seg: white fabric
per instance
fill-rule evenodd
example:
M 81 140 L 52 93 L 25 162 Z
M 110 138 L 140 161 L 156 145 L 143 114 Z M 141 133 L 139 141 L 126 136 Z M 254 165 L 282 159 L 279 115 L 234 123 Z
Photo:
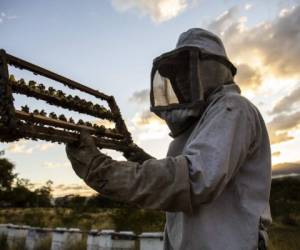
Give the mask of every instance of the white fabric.
M 171 143 L 168 154 L 169 157 L 186 157 L 189 171 L 190 197 L 186 202 L 190 200 L 192 204 L 186 204 L 187 208 L 192 206 L 192 211 L 187 213 L 177 212 L 167 213 L 167 222 L 165 232 L 165 250 L 253 250 L 257 249 L 259 230 L 259 223 L 261 219 L 266 223 L 271 223 L 269 208 L 269 198 L 271 178 L 270 146 L 266 128 L 263 120 L 257 109 L 247 100 L 239 95 L 236 85 L 225 86 L 223 90 L 210 98 L 210 104 L 196 126 L 178 137 Z
M 89 171 L 84 179 L 86 183 L 103 195 L 116 200 L 137 204 L 145 208 L 167 210 L 167 221 L 165 231 L 164 250 L 257 250 L 260 222 L 264 222 L 264 227 L 271 222 L 269 203 L 271 176 L 270 146 L 266 128 L 263 120 L 257 109 L 247 100 L 241 96 L 237 85 L 229 85 L 210 97 L 209 104 L 198 123 L 175 138 L 169 148 L 168 157 L 160 160 L 152 159 L 140 164 L 132 162 L 118 162 L 101 154 L 93 160 L 89 166 L 82 166 Z
M 206 30 L 199 28 L 192 28 L 181 34 L 177 43 L 176 48 L 176 49 L 184 47 L 195 47 L 200 49 L 201 51 L 205 53 L 217 55 L 225 58 L 228 60 L 224 46 L 222 42 L 219 37 L 207 30 Z
M 168 157 L 160 160 L 150 159 L 141 164 L 129 161 L 125 162 L 118 162 L 100 153 L 87 165 L 82 163 L 81 167 L 88 170 L 84 178 L 85 182 L 103 195 L 116 200 L 132 203 L 145 208 L 167 210 L 167 218 L 164 247 L 165 250 L 257 250 L 260 221 L 264 223 L 264 227 L 271 222 L 269 206 L 269 200 L 271 176 L 270 146 L 266 128 L 263 120 L 257 109 L 247 100 L 240 96 L 237 85 L 229 85 L 210 97 L 208 106 L 198 122 L 183 133 L 176 137 L 169 147 Z

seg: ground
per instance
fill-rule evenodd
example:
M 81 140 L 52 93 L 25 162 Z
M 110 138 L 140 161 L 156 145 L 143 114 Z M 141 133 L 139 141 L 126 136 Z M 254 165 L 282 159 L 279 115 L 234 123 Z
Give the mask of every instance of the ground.
M 129 209 L 97 209 L 93 211 L 80 211 L 72 209 L 58 208 L 36 208 L 14 209 L 0 209 L 0 223 L 5 223 L 24 224 L 33 226 L 50 227 L 78 227 L 84 230 L 88 230 L 92 228 L 97 229 L 130 229 L 139 233 L 142 231 L 163 231 L 164 217 L 163 213 L 153 212 L 146 212 L 142 210 L 133 209 L 131 213 Z M 269 231 L 270 241 L 270 250 L 300 250 L 300 225 L 296 215 L 292 217 L 282 217 L 278 218 L 278 221 L 274 221 Z M 82 243 L 82 248 L 78 245 L 78 250 L 85 249 Z M 46 247 L 40 250 L 48 249 Z M 146 222 L 142 223 L 141 224 L 141 220 Z M 147 222 L 144 218 L 148 218 Z M 143 228 L 139 226 L 143 224 Z

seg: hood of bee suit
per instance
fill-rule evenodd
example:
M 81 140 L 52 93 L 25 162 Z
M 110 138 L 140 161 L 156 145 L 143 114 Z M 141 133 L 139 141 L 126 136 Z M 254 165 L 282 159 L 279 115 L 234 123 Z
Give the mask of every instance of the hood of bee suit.
M 154 60 L 151 77 L 151 92 L 150 96 L 151 102 L 151 110 L 166 122 L 171 132 L 170 135 L 176 137 L 189 128 L 197 121 L 198 121 L 208 104 L 208 97 L 222 89 L 224 85 L 232 84 L 236 69 L 229 60 L 227 56 L 222 42 L 217 36 L 210 32 L 199 28 L 195 28 L 187 31 L 180 35 L 177 45 L 175 50 L 164 54 Z M 166 98 L 173 102 L 167 103 L 160 101 L 162 95 L 157 94 L 162 87 L 155 89 L 158 74 L 160 78 L 168 77 L 172 80 L 168 82 L 170 86 L 162 91 L 164 93 L 173 94 L 175 98 Z M 180 77 L 175 75 L 184 67 L 183 62 L 190 65 L 186 67 L 189 72 L 187 75 L 192 76 L 182 81 Z M 188 56 L 182 56 L 185 51 L 191 51 L 195 54 L 196 49 L 196 60 L 191 61 Z M 159 79 L 166 87 L 166 79 Z M 180 64 L 175 63 L 180 62 Z

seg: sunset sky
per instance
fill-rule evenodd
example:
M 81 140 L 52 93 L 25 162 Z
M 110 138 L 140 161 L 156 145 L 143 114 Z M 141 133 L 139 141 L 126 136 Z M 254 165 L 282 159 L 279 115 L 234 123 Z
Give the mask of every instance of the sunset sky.
M 238 69 L 236 81 L 242 90 L 242 94 L 251 100 L 261 111 L 268 127 L 272 146 L 272 155 L 273 165 L 286 166 L 300 162 L 299 146 L 300 142 L 300 0 L 284 0 L 246 1 L 224 0 L 91 0 L 84 1 L 76 0 L 44 0 L 40 1 L 28 0 L 0 0 L 0 48 L 4 48 L 9 53 L 34 63 L 111 95 L 115 96 L 128 126 L 133 135 L 135 142 L 155 157 L 161 158 L 165 156 L 168 144 L 172 140 L 168 135 L 168 128 L 157 118 L 149 112 L 149 78 L 153 58 L 174 48 L 179 34 L 192 27 L 202 27 L 217 33 L 223 40 L 229 57 Z M 64 146 L 44 142 L 20 141 L 12 144 L 0 144 L 0 150 L 5 150 L 5 156 L 16 164 L 16 171 L 20 177 L 30 179 L 33 183 L 41 184 L 50 179 L 54 182 L 56 194 L 76 193 L 87 194 L 91 190 L 75 175 L 65 154 Z M 41 79 L 23 72 L 15 71 L 17 78 L 35 79 L 44 83 L 45 79 Z M 16 97 L 16 105 L 24 105 L 27 99 Z M 115 159 L 122 159 L 119 154 L 111 153 Z

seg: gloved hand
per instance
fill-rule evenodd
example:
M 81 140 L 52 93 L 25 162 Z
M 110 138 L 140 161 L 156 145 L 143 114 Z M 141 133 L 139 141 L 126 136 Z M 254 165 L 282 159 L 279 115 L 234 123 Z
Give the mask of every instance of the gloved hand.
M 73 168 L 76 173 L 80 178 L 85 179 L 87 176 L 90 167 L 95 158 L 99 158 L 98 159 L 103 157 L 103 161 L 104 160 L 111 157 L 101 153 L 97 148 L 94 141 L 92 136 L 85 130 L 82 130 L 80 134 L 80 139 L 78 143 L 67 144 L 66 146 L 66 150 L 67 156 L 69 159 Z

